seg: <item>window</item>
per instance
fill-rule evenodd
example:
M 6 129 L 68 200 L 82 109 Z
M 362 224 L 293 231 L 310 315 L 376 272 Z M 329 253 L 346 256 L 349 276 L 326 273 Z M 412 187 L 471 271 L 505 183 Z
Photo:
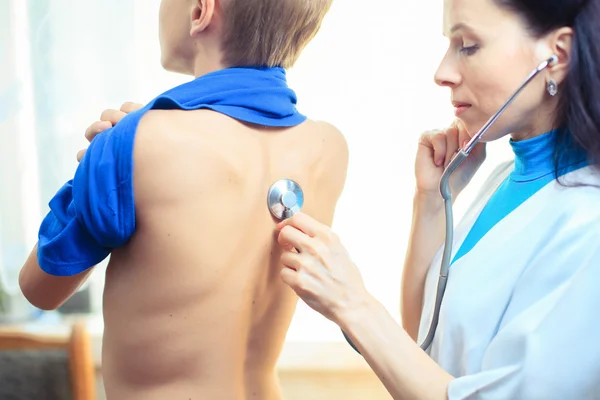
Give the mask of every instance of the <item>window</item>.
M 404 2 L 382 1 L 374 3 L 366 11 L 364 2 L 345 0 L 335 2 L 320 32 L 288 75 L 290 85 L 298 94 L 300 111 L 316 119 L 326 119 L 338 126 L 347 137 L 351 155 L 347 183 L 337 210 L 334 226 L 362 272 L 367 287 L 398 319 L 400 279 L 410 228 L 414 187 L 413 163 L 419 135 L 423 131 L 447 126 L 453 119 L 449 91 L 434 85 L 433 75 L 448 45 L 441 32 L 441 3 L 437 1 Z M 0 57 L 9 63 L 0 63 L 0 230 L 0 280 L 4 286 L 14 285 L 20 267 L 35 241 L 39 222 L 47 210 L 47 202 L 64 182 L 72 177 L 76 164 L 75 153 L 87 145 L 83 135 L 85 129 L 107 107 L 117 107 L 125 100 L 146 102 L 162 91 L 189 79 L 162 71 L 157 40 L 158 0 L 110 0 L 81 2 L 76 0 L 0 1 L 0 26 L 9 28 L 0 29 Z M 301 303 L 287 338 L 294 341 L 343 341 L 339 329 Z M 505 140 L 489 147 L 487 161 L 455 207 L 456 219 L 464 212 L 482 180 L 497 163 L 511 154 Z M 95 308 L 99 311 L 103 274 L 102 267 L 91 278 Z

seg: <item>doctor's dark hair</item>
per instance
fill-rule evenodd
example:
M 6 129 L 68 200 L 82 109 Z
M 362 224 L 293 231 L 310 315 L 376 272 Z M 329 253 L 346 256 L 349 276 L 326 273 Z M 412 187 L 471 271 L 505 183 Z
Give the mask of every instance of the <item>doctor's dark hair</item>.
M 589 161 L 600 166 L 600 0 L 494 0 L 499 6 L 514 12 L 522 18 L 532 35 L 539 38 L 556 29 L 567 26 L 573 28 L 574 34 L 568 71 L 564 81 L 559 87 L 559 99 L 555 126 L 560 128 L 557 140 L 561 142 L 572 142 L 587 153 Z

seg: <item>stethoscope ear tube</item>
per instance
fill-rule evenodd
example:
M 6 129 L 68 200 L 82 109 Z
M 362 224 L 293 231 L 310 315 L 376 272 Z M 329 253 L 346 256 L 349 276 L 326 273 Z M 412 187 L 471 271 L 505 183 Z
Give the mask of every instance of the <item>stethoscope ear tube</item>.
M 428 332 L 423 342 L 420 346 L 425 352 L 428 349 L 433 341 L 439 320 L 441 306 L 447 284 L 449 267 L 451 260 L 453 237 L 454 230 L 453 225 L 452 195 L 450 187 L 450 178 L 452 174 L 466 159 L 475 146 L 488 130 L 497 120 L 505 110 L 515 99 L 518 95 L 533 79 L 537 74 L 549 66 L 557 62 L 559 57 L 553 55 L 541 63 L 533 70 L 517 90 L 471 139 L 464 148 L 459 150 L 445 169 L 440 180 L 439 190 L 444 202 L 446 225 L 444 246 L 437 286 L 435 303 L 433 313 Z M 345 332 L 342 331 L 345 338 L 354 350 L 360 354 L 360 352 Z

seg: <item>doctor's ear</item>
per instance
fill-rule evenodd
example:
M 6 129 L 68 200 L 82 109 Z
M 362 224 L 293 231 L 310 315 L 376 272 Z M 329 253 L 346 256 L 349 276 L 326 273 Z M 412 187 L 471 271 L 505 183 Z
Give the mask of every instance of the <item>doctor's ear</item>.
M 211 22 L 214 14 L 215 4 L 215 0 L 196 0 L 194 6 L 192 10 L 191 19 L 191 24 L 190 37 L 196 37 L 207 29 Z
M 548 79 L 551 79 L 560 85 L 564 80 L 568 71 L 568 68 L 571 57 L 573 38 L 573 30 L 569 27 L 563 27 L 554 31 L 546 37 L 545 42 L 546 46 L 544 46 L 546 50 L 557 56 L 558 61 L 549 66 L 548 71 L 549 76 Z

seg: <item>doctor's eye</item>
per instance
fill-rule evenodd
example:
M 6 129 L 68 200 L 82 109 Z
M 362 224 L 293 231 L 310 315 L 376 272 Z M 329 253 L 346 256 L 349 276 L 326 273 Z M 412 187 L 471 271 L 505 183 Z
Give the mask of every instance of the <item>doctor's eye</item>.
M 466 47 L 462 47 L 460 50 L 461 53 L 466 55 L 469 56 L 470 56 L 476 53 L 479 49 L 479 45 L 474 45 L 472 46 Z

